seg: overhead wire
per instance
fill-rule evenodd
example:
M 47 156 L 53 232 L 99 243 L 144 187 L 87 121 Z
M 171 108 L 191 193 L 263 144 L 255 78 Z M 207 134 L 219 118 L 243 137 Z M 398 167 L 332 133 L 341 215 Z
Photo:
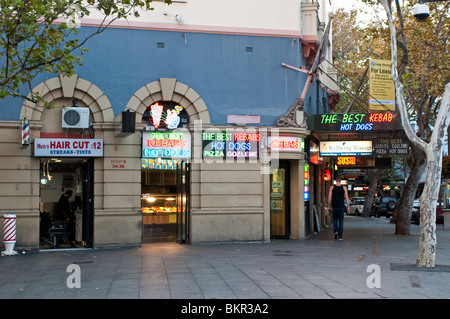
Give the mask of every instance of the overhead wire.
M 333 78 L 327 73 L 325 72 L 320 68 L 317 68 L 321 71 L 329 78 L 341 89 L 345 91 L 348 91 L 348 95 L 354 99 L 357 103 L 358 109 L 359 109 L 365 113 L 367 113 L 367 107 L 366 103 L 356 96 L 349 90 L 340 83 Z M 348 102 L 350 102 L 342 96 L 339 96 L 342 98 Z

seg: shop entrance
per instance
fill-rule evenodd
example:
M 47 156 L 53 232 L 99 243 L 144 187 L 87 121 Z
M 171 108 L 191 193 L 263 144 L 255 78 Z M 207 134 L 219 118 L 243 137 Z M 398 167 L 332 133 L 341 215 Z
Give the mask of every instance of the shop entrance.
M 66 158 L 62 159 L 52 158 L 41 158 L 40 169 L 40 249 L 92 248 L 93 244 L 93 159 L 74 159 Z M 62 213 L 63 201 L 68 200 L 67 212 Z
M 271 187 L 270 194 L 270 222 L 271 238 L 278 238 L 287 239 L 290 235 L 290 177 L 290 163 L 286 161 L 280 161 L 278 169 L 274 173 L 270 175 L 270 183 Z
M 157 159 L 148 158 L 150 159 L 143 159 L 143 168 L 141 172 L 141 207 L 143 218 L 143 243 L 164 242 L 172 242 L 187 243 L 189 240 L 190 218 L 190 164 L 169 159 L 155 158 Z

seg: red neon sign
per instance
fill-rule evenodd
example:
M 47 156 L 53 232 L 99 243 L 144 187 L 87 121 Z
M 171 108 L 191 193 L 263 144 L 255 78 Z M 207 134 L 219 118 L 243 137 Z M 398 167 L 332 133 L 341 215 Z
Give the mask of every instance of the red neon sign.
M 251 133 L 237 132 L 239 133 L 234 133 L 234 140 L 237 141 L 255 141 L 259 142 L 260 140 L 260 133 Z
M 151 110 L 152 119 L 153 125 L 157 128 L 159 127 L 162 115 L 163 106 L 158 104 L 159 103 L 156 103 L 150 106 Z
M 324 172 L 324 180 L 326 181 L 330 181 L 331 179 L 331 171 L 329 169 L 325 169 Z
M 371 123 L 376 122 L 391 122 L 393 119 L 393 113 L 371 113 L 369 118 L 369 122 Z
M 186 147 L 186 140 L 182 139 L 153 139 L 151 140 L 147 140 L 147 146 L 154 147 L 182 147 L 182 148 Z

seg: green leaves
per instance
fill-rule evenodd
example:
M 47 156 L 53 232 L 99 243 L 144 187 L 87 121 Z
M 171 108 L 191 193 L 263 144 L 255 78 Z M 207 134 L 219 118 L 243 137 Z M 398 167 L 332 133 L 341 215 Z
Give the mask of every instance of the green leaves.
M 396 17 L 399 62 L 398 66 L 408 105 L 414 108 L 416 113 L 421 115 L 430 111 L 425 109 L 425 104 L 435 107 L 429 102 L 438 101 L 437 97 L 442 96 L 445 86 L 450 80 L 450 52 L 449 48 L 450 30 L 450 1 L 428 3 L 430 10 L 430 18 L 425 22 L 419 23 L 413 16 L 413 8 L 417 1 L 409 0 L 401 3 L 402 21 L 396 11 Z M 345 110 L 346 106 L 354 99 L 348 92 L 357 92 L 367 65 L 367 58 L 390 59 L 390 41 L 388 29 L 384 22 L 386 13 L 363 24 L 356 24 L 358 11 L 354 10 L 349 12 L 337 10 L 333 24 L 333 47 L 336 58 L 335 62 L 338 69 L 344 73 L 341 77 L 341 102 L 337 105 L 337 109 Z M 367 96 L 360 95 L 360 103 L 354 104 L 355 110 L 364 106 Z M 362 2 L 375 6 L 377 1 L 373 0 L 362 0 Z M 392 2 L 392 8 L 396 10 L 395 2 Z M 403 24 L 403 33 L 401 33 L 401 25 L 400 20 Z M 430 116 L 419 116 L 424 119 Z
M 0 0 L 0 61 L 1 65 L 0 84 L 0 99 L 9 96 L 20 96 L 26 98 L 28 92 L 24 91 L 23 84 L 29 83 L 40 73 L 55 73 L 70 76 L 82 62 L 81 56 L 88 50 L 84 47 L 88 39 L 104 31 L 110 23 L 118 19 L 126 19 L 129 15 L 139 17 L 139 9 L 149 10 L 151 0 L 63 0 Z M 106 23 L 100 26 L 91 34 L 82 39 L 78 38 L 78 30 L 76 24 L 76 20 L 90 15 L 92 10 L 99 10 L 104 16 Z M 33 95 L 32 100 L 39 99 L 39 96 Z M 169 4 L 170 0 L 164 1 Z

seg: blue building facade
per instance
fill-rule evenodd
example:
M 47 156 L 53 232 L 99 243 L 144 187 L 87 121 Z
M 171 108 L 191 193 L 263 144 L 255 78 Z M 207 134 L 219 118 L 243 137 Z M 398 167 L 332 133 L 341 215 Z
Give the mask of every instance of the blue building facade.
M 89 52 L 83 54 L 83 64 L 68 78 L 53 74 L 40 74 L 31 85 L 42 94 L 44 101 L 51 101 L 60 106 L 73 106 L 90 109 L 90 119 L 87 127 L 65 126 L 64 112 L 61 108 L 49 109 L 18 98 L 0 100 L 0 126 L 3 138 L 0 144 L 4 160 L 0 172 L 5 187 L 13 182 L 16 186 L 1 196 L 0 211 L 18 213 L 18 246 L 42 249 L 77 246 L 94 247 L 113 245 L 134 245 L 161 240 L 185 242 L 268 241 L 272 238 L 304 238 L 311 226 L 310 209 L 304 200 L 310 178 L 304 146 L 309 133 L 304 114 L 328 113 L 329 91 L 317 82 L 310 83 L 304 99 L 300 99 L 308 77 L 307 73 L 283 65 L 309 69 L 312 59 L 317 51 L 317 40 L 309 40 L 287 33 L 224 32 L 175 29 L 141 28 L 132 26 L 112 26 L 86 43 Z M 76 220 L 77 229 L 66 229 L 65 236 L 52 235 L 49 229 L 54 219 L 59 196 L 68 189 L 73 190 L 72 207 Z M 176 129 L 162 128 L 147 119 L 156 117 L 150 107 L 159 103 L 164 106 L 163 113 L 174 105 L 185 112 L 185 122 Z M 188 157 L 166 156 L 146 157 L 143 149 L 157 145 L 162 148 L 162 154 L 174 145 L 188 147 Z M 204 150 L 225 141 L 226 136 L 235 153 L 217 158 L 206 158 Z M 19 142 L 25 121 L 30 130 L 30 142 Z M 90 34 L 95 26 L 82 25 L 78 30 L 80 37 Z M 126 110 L 135 114 L 127 129 L 123 127 Z M 96 147 L 96 151 L 80 149 L 82 145 Z M 250 148 L 257 149 L 254 157 L 248 156 Z M 12 195 L 17 201 L 7 201 Z
M 110 100 L 115 115 L 125 110 L 128 101 L 134 92 L 143 86 L 160 78 L 176 78 L 179 82 L 187 83 L 201 95 L 208 107 L 213 125 L 227 125 L 226 114 L 245 114 L 261 116 L 261 125 L 274 126 L 279 118 L 299 99 L 307 78 L 307 74 L 282 67 L 282 63 L 299 67 L 307 64 L 302 55 L 302 44 L 300 39 L 285 37 L 274 37 L 231 34 L 219 34 L 111 28 L 89 40 L 86 46 L 90 51 L 83 55 L 83 64 L 74 71 L 79 77 L 88 80 L 98 86 Z M 318 112 L 317 105 L 323 103 L 322 98 L 328 98 L 325 90 L 312 83 L 305 99 L 305 112 L 313 114 Z M 23 100 L 9 98 L 0 102 L 2 120 L 15 121 L 19 120 Z M 33 84 L 38 84 L 57 75 L 51 74 L 43 74 L 36 78 Z M 80 27 L 80 37 L 90 34 L 93 27 Z M 326 113 L 322 106 L 319 112 Z

